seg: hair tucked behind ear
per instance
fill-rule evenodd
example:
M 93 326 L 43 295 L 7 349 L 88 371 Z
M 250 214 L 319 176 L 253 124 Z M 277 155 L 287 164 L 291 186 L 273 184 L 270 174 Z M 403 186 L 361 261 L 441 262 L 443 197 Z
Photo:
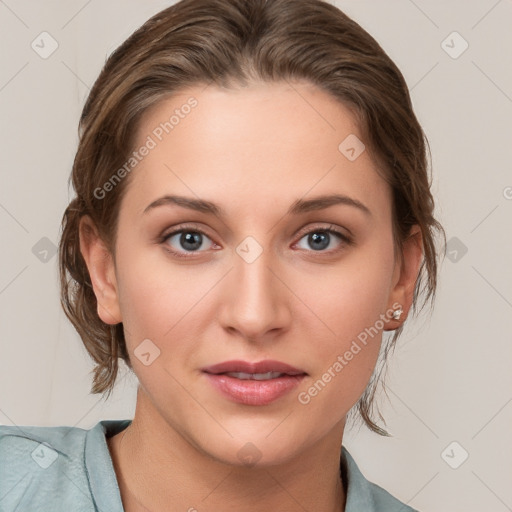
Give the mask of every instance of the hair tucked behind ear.
M 87 99 L 80 121 L 80 140 L 70 176 L 76 196 L 65 211 L 59 250 L 61 281 L 61 300 L 65 313 L 77 330 L 95 364 L 92 392 L 110 392 L 115 382 L 120 357 L 130 366 L 122 324 L 107 326 L 98 317 L 96 300 L 79 246 L 78 229 L 80 218 L 89 214 L 103 240 L 114 254 L 120 201 L 130 182 L 128 175 L 106 193 L 103 187 L 123 165 L 132 150 L 133 137 L 141 117 L 150 106 L 185 87 L 205 83 L 226 87 L 256 80 L 270 83 L 280 81 L 308 81 L 330 94 L 353 111 L 359 122 L 365 145 L 393 190 L 393 228 L 396 247 L 400 248 L 413 225 L 418 224 L 422 231 L 424 258 L 414 295 L 413 311 L 434 299 L 437 276 L 436 232 L 445 234 L 435 218 L 428 171 L 426 139 L 413 111 L 408 89 L 402 74 L 374 39 L 356 23 L 326 0 L 181 0 L 150 19 L 124 42 L 107 60 Z M 379 380 L 378 370 L 356 407 L 369 428 L 381 434 L 386 432 L 372 420 L 375 386 Z M 383 349 L 385 357 L 402 331 L 400 327 Z
M 122 324 L 108 325 L 101 321 L 97 313 L 97 303 L 88 271 L 80 251 L 79 232 L 79 223 L 83 213 L 83 205 L 80 206 L 80 198 L 75 198 L 66 209 L 63 220 L 59 259 L 61 287 L 61 304 L 66 315 L 73 324 L 83 341 L 86 349 L 95 363 L 92 392 L 97 393 L 107 392 L 107 399 L 111 392 L 118 372 L 119 356 L 131 367 L 126 347 L 123 328 Z

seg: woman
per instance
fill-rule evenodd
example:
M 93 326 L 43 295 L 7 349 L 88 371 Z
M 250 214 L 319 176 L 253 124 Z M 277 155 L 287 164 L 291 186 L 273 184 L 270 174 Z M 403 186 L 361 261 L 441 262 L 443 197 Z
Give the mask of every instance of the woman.
M 2 510 L 209 511 L 399 511 L 414 510 L 367 480 L 342 444 L 348 413 L 355 409 L 369 428 L 384 436 L 387 432 L 375 422 L 373 400 L 382 364 L 401 332 L 407 316 L 434 298 L 437 268 L 435 233 L 443 231 L 433 214 L 424 134 L 413 112 L 407 87 L 399 70 L 370 35 L 336 8 L 320 0 L 183 0 L 150 19 L 111 55 L 87 99 L 80 122 L 81 136 L 71 175 L 76 195 L 64 213 L 60 252 L 62 305 L 96 364 L 92 392 L 111 393 L 121 357 L 140 380 L 134 420 L 103 420 L 90 430 L 66 427 L 1 427 L 2 468 L 0 491 Z

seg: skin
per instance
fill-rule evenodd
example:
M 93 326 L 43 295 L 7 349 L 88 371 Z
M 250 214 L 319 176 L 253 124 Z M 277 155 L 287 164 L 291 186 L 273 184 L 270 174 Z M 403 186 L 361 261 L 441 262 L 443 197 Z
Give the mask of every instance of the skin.
M 190 510 L 207 511 L 315 510 L 321 512 L 344 511 L 345 495 L 339 472 L 339 455 L 347 413 L 363 393 L 377 361 L 382 330 L 306 405 L 299 403 L 298 394 L 309 389 L 361 333 L 397 302 L 405 310 L 400 320 L 385 321 L 384 330 L 396 329 L 408 314 L 422 256 L 421 236 L 416 226 L 400 255 L 393 252 L 391 192 L 366 150 L 352 163 L 337 148 L 350 133 L 362 138 L 351 111 L 323 91 L 307 83 L 256 84 L 229 90 L 213 87 L 195 86 L 157 104 L 142 117 L 135 146 L 140 147 L 160 122 L 193 95 L 199 103 L 134 169 L 120 208 L 115 257 L 109 253 L 88 216 L 81 219 L 81 250 L 89 270 L 101 319 L 108 324 L 123 322 L 133 369 L 139 380 L 135 417 L 129 428 L 108 440 L 126 511 Z M 298 388 L 267 406 L 235 404 L 213 388 L 199 369 L 234 358 L 253 362 L 272 358 L 292 365 L 308 373 Z M 370 209 L 371 216 L 350 205 L 338 205 L 293 216 L 285 214 L 294 201 L 337 192 L 358 200 Z M 224 219 L 171 204 L 143 211 L 152 202 L 167 193 L 214 201 L 226 211 Z M 185 222 L 205 232 L 198 252 L 182 246 L 179 234 L 163 242 L 159 237 Z M 353 245 L 332 235 L 319 251 L 306 235 L 332 226 L 345 235 L 353 233 Z M 255 239 L 264 252 L 249 264 L 235 250 L 248 235 Z M 159 356 L 147 367 L 133 353 L 145 338 L 160 349 Z M 236 455 L 249 442 L 255 446 L 260 460 L 249 467 Z M 189 259 L 173 256 L 165 248 L 193 256 Z

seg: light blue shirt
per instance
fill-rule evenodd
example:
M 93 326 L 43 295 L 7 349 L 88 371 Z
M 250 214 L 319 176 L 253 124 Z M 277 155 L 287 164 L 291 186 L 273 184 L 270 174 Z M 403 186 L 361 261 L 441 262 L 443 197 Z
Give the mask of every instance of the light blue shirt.
M 123 512 L 121 496 L 106 439 L 122 431 L 130 424 L 132 420 L 102 420 L 89 430 L 74 427 L 0 426 L 0 512 Z M 418 512 L 397 499 L 380 487 L 368 481 L 362 474 L 348 451 L 343 446 L 340 461 L 340 472 L 347 486 L 347 496 L 345 512 Z

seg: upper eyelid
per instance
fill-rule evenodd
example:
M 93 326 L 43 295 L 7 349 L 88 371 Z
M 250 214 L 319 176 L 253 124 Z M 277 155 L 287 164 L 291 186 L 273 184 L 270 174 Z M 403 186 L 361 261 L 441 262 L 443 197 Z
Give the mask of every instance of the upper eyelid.
M 211 239 L 210 235 L 208 235 L 207 231 L 201 227 L 197 226 L 193 224 L 187 224 L 183 225 L 179 225 L 173 228 L 168 231 L 165 229 L 160 237 L 165 239 L 171 236 L 173 236 L 179 233 L 188 231 L 192 232 L 197 231 L 204 235 L 209 237 Z
M 195 230 L 204 234 L 209 237 L 207 230 L 194 223 L 184 223 L 171 228 L 167 233 L 167 229 L 163 231 L 162 236 L 170 236 L 171 234 L 175 234 L 182 231 L 193 231 Z M 300 229 L 297 233 L 307 233 L 311 231 L 316 229 L 319 231 L 342 231 L 344 230 L 348 232 L 347 237 L 351 236 L 351 231 L 347 228 L 337 226 L 331 222 L 326 226 L 314 225 L 315 223 L 311 226 L 308 225 Z
M 342 232 L 344 229 L 348 231 L 347 228 L 342 228 L 337 226 L 330 222 L 328 226 L 306 226 L 298 231 L 298 234 L 307 234 L 316 230 L 319 231 L 328 231 L 334 232 L 338 234 L 346 236 L 348 238 L 350 238 L 351 234 L 345 234 Z

